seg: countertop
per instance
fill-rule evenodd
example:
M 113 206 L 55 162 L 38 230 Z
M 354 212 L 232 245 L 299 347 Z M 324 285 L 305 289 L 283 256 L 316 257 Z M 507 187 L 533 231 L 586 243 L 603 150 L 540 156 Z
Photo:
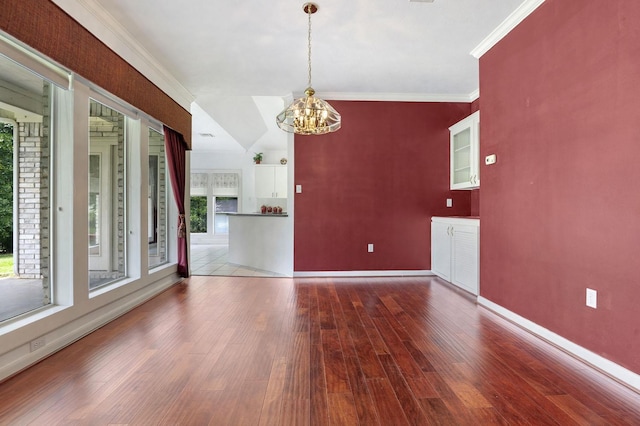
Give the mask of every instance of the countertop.
M 441 222 L 456 223 L 465 224 L 463 223 L 474 224 L 480 224 L 480 216 L 432 216 L 431 221 Z
M 269 213 L 261 214 L 263 213 L 238 213 L 228 212 L 224 214 L 226 214 L 230 216 L 247 216 L 268 217 L 288 217 L 288 213 L 281 213 L 277 214 Z
M 433 216 L 435 217 L 450 218 L 467 219 L 480 219 L 480 216 Z

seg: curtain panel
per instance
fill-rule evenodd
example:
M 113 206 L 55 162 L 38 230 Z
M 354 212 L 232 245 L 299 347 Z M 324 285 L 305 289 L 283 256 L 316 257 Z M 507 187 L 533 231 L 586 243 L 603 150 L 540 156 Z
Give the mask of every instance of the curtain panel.
M 188 147 L 182 134 L 164 125 L 163 127 L 165 138 L 165 145 L 170 178 L 178 211 L 178 229 L 177 233 L 178 251 L 178 273 L 183 277 L 189 277 L 189 272 L 187 250 L 187 228 L 186 224 L 184 203 L 186 190 L 185 186 L 186 180 L 186 151 Z

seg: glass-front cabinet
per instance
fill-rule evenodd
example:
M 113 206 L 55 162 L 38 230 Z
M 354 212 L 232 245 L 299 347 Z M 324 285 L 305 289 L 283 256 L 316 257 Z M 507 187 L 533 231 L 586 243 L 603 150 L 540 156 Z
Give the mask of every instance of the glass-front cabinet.
M 480 112 L 478 111 L 449 128 L 450 132 L 450 189 L 473 189 L 480 187 L 479 158 L 479 132 Z

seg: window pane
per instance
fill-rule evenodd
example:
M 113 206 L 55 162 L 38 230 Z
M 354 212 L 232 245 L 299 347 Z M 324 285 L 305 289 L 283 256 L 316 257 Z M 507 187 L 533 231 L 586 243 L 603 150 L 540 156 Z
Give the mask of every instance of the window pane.
M 166 163 L 164 143 L 164 135 L 149 128 L 149 173 L 148 220 L 149 268 L 154 267 L 167 262 L 167 187 Z
M 228 215 L 224 213 L 237 212 L 238 201 L 237 197 L 214 197 L 215 201 L 215 218 L 214 222 L 215 228 L 215 234 L 228 234 L 229 230 Z
M 207 233 L 207 196 L 191 196 L 190 221 L 190 225 L 191 233 Z
M 50 85 L 35 74 L 0 55 L 0 297 L 0 322 L 42 307 L 51 303 L 51 288 L 49 263 L 50 223 L 50 132 Z
M 125 116 L 121 113 L 91 99 L 89 123 L 90 132 L 89 143 L 89 229 L 89 285 L 92 289 L 126 277 L 125 231 L 126 227 L 126 201 Z

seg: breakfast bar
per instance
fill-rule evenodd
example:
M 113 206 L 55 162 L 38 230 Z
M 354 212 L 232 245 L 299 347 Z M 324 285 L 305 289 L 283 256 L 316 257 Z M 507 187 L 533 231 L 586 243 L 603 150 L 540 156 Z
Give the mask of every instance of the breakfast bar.
M 283 241 L 283 236 L 292 235 L 290 230 L 292 226 L 291 219 L 286 213 L 276 214 L 246 213 L 228 213 L 229 219 L 229 256 L 228 261 L 231 263 L 285 275 L 292 276 L 292 261 L 293 257 L 292 244 Z

